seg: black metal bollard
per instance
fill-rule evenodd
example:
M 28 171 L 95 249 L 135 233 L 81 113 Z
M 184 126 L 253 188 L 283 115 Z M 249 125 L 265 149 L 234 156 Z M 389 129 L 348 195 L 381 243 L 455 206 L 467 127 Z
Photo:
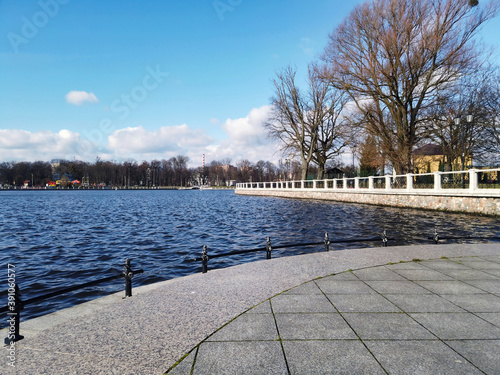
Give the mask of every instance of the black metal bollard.
M 202 273 L 207 273 L 209 256 L 208 256 L 207 252 L 207 248 L 204 244 L 201 257 L 202 263 Z
M 330 243 L 328 232 L 325 232 L 325 236 L 324 241 L 325 251 L 329 251 Z
M 270 237 L 267 237 L 266 251 L 267 255 L 267 259 L 271 259 L 271 254 L 272 250 L 271 241 Z
M 130 265 L 131 260 L 127 258 L 125 262 L 125 264 L 123 274 L 125 281 L 125 297 L 131 297 L 132 295 L 132 278 L 134 275 Z
M 435 228 L 434 236 L 433 239 L 435 243 L 435 244 L 439 244 L 439 234 L 438 236 L 437 228 Z
M 5 345 L 9 346 L 13 343 L 23 339 L 25 337 L 20 334 L 20 311 L 24 308 L 19 288 L 17 283 L 14 288 L 13 299 L 10 299 L 11 296 L 9 292 L 8 312 L 7 313 L 9 326 L 8 335 L 4 341 Z
M 383 245 L 383 247 L 387 247 L 388 240 L 386 230 L 384 230 L 382 239 Z

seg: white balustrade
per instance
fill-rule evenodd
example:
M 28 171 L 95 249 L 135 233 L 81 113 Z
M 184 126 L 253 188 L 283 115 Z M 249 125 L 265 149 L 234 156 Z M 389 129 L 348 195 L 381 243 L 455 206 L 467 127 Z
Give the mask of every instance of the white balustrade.
M 438 172 L 422 174 L 393 175 L 346 178 L 325 180 L 299 181 L 289 181 L 240 183 L 236 184 L 236 189 L 252 189 L 257 190 L 261 189 L 284 190 L 316 190 L 331 191 L 368 192 L 375 193 L 384 191 L 393 194 L 445 194 L 454 195 L 458 194 L 465 195 L 479 195 L 500 196 L 500 168 L 483 170 L 471 169 L 463 171 Z M 385 185 L 380 182 L 385 179 Z M 365 185 L 368 180 L 368 186 Z M 406 181 L 406 187 L 403 186 Z M 341 182 L 342 186 L 338 187 Z

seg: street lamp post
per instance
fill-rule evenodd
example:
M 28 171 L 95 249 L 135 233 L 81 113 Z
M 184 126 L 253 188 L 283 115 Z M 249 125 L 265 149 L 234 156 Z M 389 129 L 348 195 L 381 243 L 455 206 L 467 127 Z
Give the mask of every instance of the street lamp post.
M 462 127 L 462 171 L 465 171 L 465 125 L 466 127 L 465 123 Z M 473 115 L 471 114 L 467 114 L 466 117 L 466 121 L 467 125 L 471 124 L 473 120 Z M 455 125 L 459 126 L 462 119 L 458 116 L 454 118 L 454 121 Z M 462 179 L 462 185 L 464 189 L 465 187 L 465 176 L 463 176 Z
M 469 113 L 466 116 L 467 127 L 469 128 L 469 124 L 470 126 L 473 120 L 473 115 Z M 465 165 L 465 130 L 463 130 L 463 156 L 464 162 L 463 162 Z M 470 146 L 469 149 L 470 151 Z
M 355 156 L 356 146 L 352 146 L 353 160 L 353 164 L 352 162 L 353 168 L 354 177 L 358 176 L 357 175 L 357 170 L 355 168 Z

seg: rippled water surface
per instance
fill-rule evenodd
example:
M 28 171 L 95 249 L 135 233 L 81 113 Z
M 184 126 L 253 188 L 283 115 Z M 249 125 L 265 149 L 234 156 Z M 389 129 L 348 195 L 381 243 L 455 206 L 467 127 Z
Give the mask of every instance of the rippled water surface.
M 379 236 L 386 228 L 388 236 L 397 238 L 393 244 L 429 243 L 428 237 L 437 229 L 442 236 L 500 237 L 500 226 L 496 218 L 320 201 L 282 199 L 278 198 L 238 196 L 232 191 L 164 191 L 0 191 L 0 262 L 7 275 L 7 263 L 16 265 L 16 276 L 24 300 L 43 294 L 50 290 L 94 280 L 121 271 L 125 258 L 131 258 L 134 269 L 144 268 L 144 274 L 136 276 L 133 281 L 134 286 L 142 285 L 194 273 L 200 271 L 200 262 L 190 261 L 200 255 L 203 245 L 207 245 L 210 254 L 265 246 L 266 237 L 271 237 L 273 245 L 321 241 L 326 231 L 332 239 L 349 239 Z M 122 280 L 116 280 L 109 285 L 83 290 L 52 299 L 40 304 L 26 307 L 22 314 L 24 320 L 122 289 Z M 224 267 L 265 258 L 265 251 L 211 260 L 208 268 Z M 273 257 L 323 250 L 318 248 L 273 251 Z M 380 246 L 382 243 L 332 244 L 332 250 L 350 247 Z M 5 275 L 1 291 L 8 289 Z M 1 300 L 6 302 L 5 292 L 1 292 Z

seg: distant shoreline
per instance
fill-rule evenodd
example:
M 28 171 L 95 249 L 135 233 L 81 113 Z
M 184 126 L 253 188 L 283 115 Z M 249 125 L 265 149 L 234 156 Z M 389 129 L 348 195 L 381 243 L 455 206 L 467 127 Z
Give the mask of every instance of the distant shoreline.
M 200 189 L 199 187 L 171 187 L 167 186 L 167 187 L 115 187 L 98 187 L 82 188 L 82 187 L 74 189 L 75 188 L 47 188 L 43 187 L 37 188 L 0 188 L 0 192 L 7 191 L 100 191 L 123 190 L 132 190 L 136 191 L 149 190 L 234 190 L 236 187 L 216 187 L 204 188 Z

